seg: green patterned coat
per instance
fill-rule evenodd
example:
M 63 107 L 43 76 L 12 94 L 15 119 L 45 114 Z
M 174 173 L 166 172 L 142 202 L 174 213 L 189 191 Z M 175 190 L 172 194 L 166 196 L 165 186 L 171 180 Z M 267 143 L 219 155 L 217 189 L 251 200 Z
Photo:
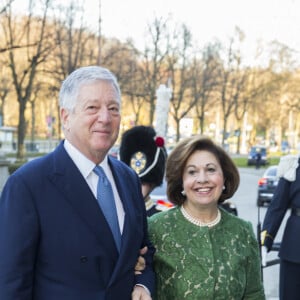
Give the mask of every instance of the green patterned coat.
M 154 299 L 159 300 L 181 300 L 185 299 L 196 300 L 237 300 L 241 299 L 256 300 L 265 299 L 261 276 L 259 249 L 251 224 L 221 209 L 221 221 L 213 227 L 199 227 L 186 220 L 177 206 L 169 210 L 153 215 L 149 220 L 149 230 L 150 238 L 157 249 L 154 258 L 154 266 L 156 274 L 157 293 Z

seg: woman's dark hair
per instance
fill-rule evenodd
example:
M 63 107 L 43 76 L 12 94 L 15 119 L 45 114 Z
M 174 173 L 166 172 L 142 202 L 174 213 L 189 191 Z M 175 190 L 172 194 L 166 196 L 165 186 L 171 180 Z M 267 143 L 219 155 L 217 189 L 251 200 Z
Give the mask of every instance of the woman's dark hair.
M 236 191 L 239 185 L 240 179 L 238 170 L 231 158 L 223 148 L 216 144 L 209 138 L 200 135 L 196 135 L 185 139 L 179 142 L 169 155 L 167 160 L 166 169 L 167 193 L 168 198 L 174 205 L 182 205 L 186 198 L 182 194 L 183 186 L 183 182 L 182 178 L 184 169 L 187 161 L 189 158 L 195 151 L 200 150 L 208 151 L 214 155 L 219 163 L 222 169 L 225 182 L 225 187 L 218 201 L 220 203 L 224 202 L 227 199 L 231 198 Z

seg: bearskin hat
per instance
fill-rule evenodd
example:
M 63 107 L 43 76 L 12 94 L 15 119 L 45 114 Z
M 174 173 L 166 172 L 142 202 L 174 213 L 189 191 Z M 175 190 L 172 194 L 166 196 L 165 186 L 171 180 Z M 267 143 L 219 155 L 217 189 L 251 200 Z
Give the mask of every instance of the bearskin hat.
M 119 152 L 120 160 L 136 171 L 142 183 L 151 183 L 157 186 L 161 185 L 164 177 L 167 154 L 164 144 L 164 139 L 161 137 L 156 135 L 156 132 L 152 126 L 136 126 L 124 132 L 122 136 Z

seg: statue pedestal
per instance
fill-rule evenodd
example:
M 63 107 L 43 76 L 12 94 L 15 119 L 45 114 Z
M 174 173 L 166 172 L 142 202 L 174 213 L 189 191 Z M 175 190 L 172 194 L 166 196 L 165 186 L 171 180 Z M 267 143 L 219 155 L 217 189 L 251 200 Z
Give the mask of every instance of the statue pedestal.
M 156 107 L 156 111 L 155 128 L 157 135 L 161 136 L 165 138 L 167 137 L 168 117 L 169 109 L 169 105 L 172 94 L 172 90 L 162 83 L 157 90 L 156 93 L 157 98 Z

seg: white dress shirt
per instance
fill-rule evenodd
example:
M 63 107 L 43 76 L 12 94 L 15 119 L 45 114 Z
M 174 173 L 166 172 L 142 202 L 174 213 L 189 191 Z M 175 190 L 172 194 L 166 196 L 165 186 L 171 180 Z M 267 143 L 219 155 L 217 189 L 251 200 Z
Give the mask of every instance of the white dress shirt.
M 85 156 L 67 140 L 64 140 L 64 146 L 66 151 L 69 155 L 77 167 L 89 186 L 96 199 L 97 197 L 97 190 L 98 176 L 93 170 L 95 167 L 95 163 L 91 161 Z M 121 199 L 118 193 L 114 179 L 110 168 L 108 164 L 108 160 L 106 156 L 100 165 L 103 169 L 111 184 L 115 200 L 118 218 L 121 233 L 122 235 L 123 230 L 124 220 L 125 214 Z

